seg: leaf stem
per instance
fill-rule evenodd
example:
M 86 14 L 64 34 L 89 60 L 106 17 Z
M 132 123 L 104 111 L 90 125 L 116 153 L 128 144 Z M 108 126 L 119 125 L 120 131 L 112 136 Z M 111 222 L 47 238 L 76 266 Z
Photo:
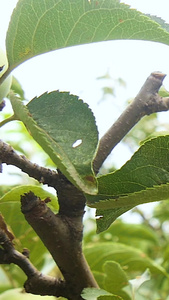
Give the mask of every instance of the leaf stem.
M 13 115 L 9 117 L 0 122 L 0 128 L 6 124 L 12 121 L 16 120 L 16 116 L 14 115 Z
M 132 128 L 132 127 L 136 125 L 141 118 L 146 115 L 149 115 L 156 112 L 165 111 L 169 110 L 169 97 L 165 97 L 163 98 L 158 95 L 158 92 L 166 75 L 162 73 L 158 72 L 153 72 L 147 79 L 138 94 L 133 101 L 120 116 L 114 124 L 110 128 L 100 140 L 98 150 L 95 158 L 93 164 L 93 168 L 96 174 L 98 173 L 100 168 L 105 160 L 114 148 Z

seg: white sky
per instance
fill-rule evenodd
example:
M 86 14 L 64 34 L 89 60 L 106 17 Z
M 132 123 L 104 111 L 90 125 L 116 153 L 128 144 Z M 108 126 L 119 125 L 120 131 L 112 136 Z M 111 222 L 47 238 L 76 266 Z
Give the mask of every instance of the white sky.
M 17 68 L 13 73 L 21 83 L 26 93 L 26 97 L 30 99 L 46 91 L 57 90 L 57 89 L 69 91 L 78 95 L 86 102 L 90 105 L 96 117 L 98 127 L 101 134 L 103 134 L 117 117 L 123 105 L 128 98 L 135 96 L 148 76 L 153 71 L 159 71 L 168 74 L 164 82 L 166 88 L 169 90 L 169 47 L 161 44 L 148 42 L 132 41 L 114 41 L 108 42 L 69 48 L 52 52 L 48 54 L 45 54 L 28 61 Z M 128 0 L 122 1 L 143 12 L 153 14 L 161 17 L 169 23 L 169 0 Z M 101 95 L 100 81 L 96 80 L 96 78 L 105 74 L 108 70 L 113 78 L 121 77 L 127 82 L 127 89 L 120 87 L 116 90 L 117 99 L 108 99 L 105 103 L 103 102 L 98 105 Z M 5 35 L 10 17 L 11 13 L 17 2 L 16 0 L 0 0 L 0 10 L 1 14 L 0 23 L 0 46 L 4 48 L 5 42 Z M 117 147 L 112 156 L 113 160 L 117 162 L 117 166 L 121 166 L 131 155 L 126 149 L 119 158 L 119 147 Z

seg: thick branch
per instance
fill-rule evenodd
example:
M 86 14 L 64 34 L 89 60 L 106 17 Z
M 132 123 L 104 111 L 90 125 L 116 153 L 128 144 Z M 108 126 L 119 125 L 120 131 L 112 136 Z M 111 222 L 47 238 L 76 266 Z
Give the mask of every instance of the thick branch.
M 64 279 L 64 285 L 65 297 L 69 299 L 81 299 L 81 291 L 86 287 L 98 287 L 96 282 L 84 257 L 82 250 L 82 246 L 83 226 L 82 222 L 84 213 L 84 209 L 86 200 L 82 192 L 80 191 L 74 186 L 58 171 L 58 173 L 52 171 L 33 164 L 23 156 L 19 156 L 10 146 L 0 141 L 0 160 L 8 164 L 13 164 L 21 169 L 29 175 L 42 182 L 54 187 L 57 191 L 59 204 L 59 212 L 56 216 L 46 205 L 45 202 L 43 202 L 32 193 L 22 196 L 22 210 L 28 222 L 36 232 L 52 256 L 63 275 Z M 40 291 L 42 285 L 39 276 L 30 277 L 25 284 L 26 291 L 36 294 L 43 294 Z M 57 294 L 58 296 L 63 296 L 62 285 L 57 287 Z M 47 279 L 41 275 L 42 282 L 47 282 L 44 293 L 46 294 L 48 283 Z M 57 295 L 53 291 L 54 286 L 48 294 Z M 36 281 L 39 282 L 37 290 L 36 288 Z M 58 293 L 60 287 L 60 295 Z
M 130 105 L 126 109 L 117 120 L 100 140 L 99 146 L 93 165 L 94 170 L 96 174 L 97 174 L 105 159 L 106 159 L 113 149 L 123 138 L 131 129 L 143 116 L 151 114 L 156 112 L 167 111 L 169 108 L 169 98 L 167 97 L 163 98 L 158 95 L 158 92 L 166 75 L 158 72 L 154 72 L 149 76 L 138 94 Z
M 30 162 L 25 156 L 21 156 L 17 154 L 11 146 L 7 144 L 0 140 L 0 162 L 8 164 L 13 165 L 19 168 L 30 176 L 39 181 L 40 183 L 47 184 L 52 187 L 56 188 L 57 183 L 58 179 L 58 175 L 57 172 L 51 170 L 43 167 L 41 167 L 36 164 Z
M 43 242 L 47 249 L 48 249 L 63 275 L 64 279 L 66 283 L 66 286 L 69 291 L 69 295 L 68 299 L 81 299 L 80 296 L 82 290 L 86 287 L 98 287 L 96 282 L 93 276 L 83 255 L 81 243 L 82 239 L 82 213 L 78 215 L 76 209 L 75 212 L 72 208 L 72 216 L 69 211 L 70 216 L 60 213 L 56 215 L 47 207 L 45 203 L 38 198 L 32 193 L 29 193 L 22 196 L 22 211 L 25 217 L 28 222 L 36 232 Z M 81 192 L 77 191 L 78 195 L 77 199 L 81 202 Z M 72 186 L 73 189 L 76 188 Z

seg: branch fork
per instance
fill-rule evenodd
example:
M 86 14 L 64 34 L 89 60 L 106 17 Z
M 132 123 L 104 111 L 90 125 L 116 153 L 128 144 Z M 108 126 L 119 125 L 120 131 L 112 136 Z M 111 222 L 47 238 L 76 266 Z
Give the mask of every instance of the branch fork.
M 169 97 L 165 97 L 163 98 L 159 96 L 158 92 L 166 75 L 162 73 L 158 72 L 153 72 L 147 79 L 138 94 L 133 101 L 125 110 L 100 140 L 98 150 L 95 158 L 93 163 L 93 167 L 96 174 L 98 173 L 100 168 L 105 160 L 114 148 L 133 127 L 137 124 L 140 119 L 146 115 L 149 115 L 156 112 L 166 111 L 169 110 Z

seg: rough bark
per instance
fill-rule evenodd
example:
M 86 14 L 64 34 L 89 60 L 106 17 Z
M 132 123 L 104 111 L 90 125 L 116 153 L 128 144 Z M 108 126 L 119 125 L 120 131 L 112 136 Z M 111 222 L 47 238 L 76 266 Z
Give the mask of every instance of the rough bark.
M 124 111 L 117 120 L 110 128 L 100 140 L 98 150 L 95 158 L 93 163 L 93 167 L 96 174 L 98 173 L 100 168 L 105 160 L 114 148 L 132 128 L 135 124 L 136 125 L 141 118 L 146 115 L 149 115 L 156 112 L 167 111 L 169 108 L 169 98 L 167 97 L 163 98 L 159 96 L 158 92 L 166 75 L 162 73 L 158 72 L 153 72 L 147 79 L 138 94 L 132 102 Z

